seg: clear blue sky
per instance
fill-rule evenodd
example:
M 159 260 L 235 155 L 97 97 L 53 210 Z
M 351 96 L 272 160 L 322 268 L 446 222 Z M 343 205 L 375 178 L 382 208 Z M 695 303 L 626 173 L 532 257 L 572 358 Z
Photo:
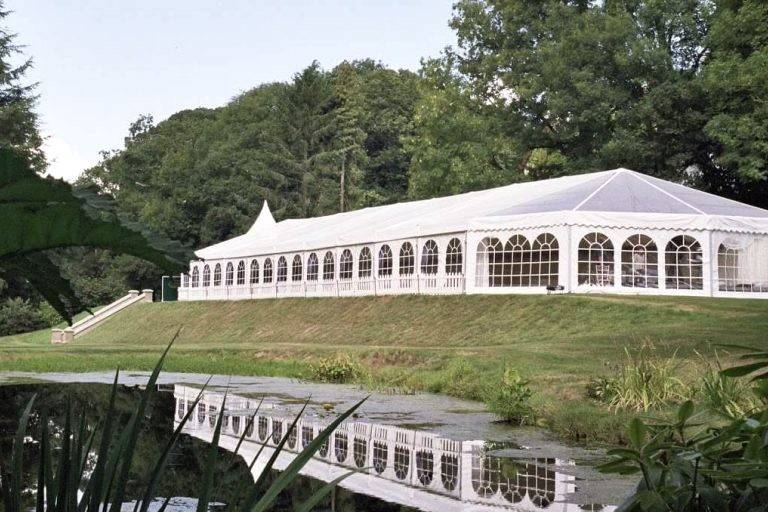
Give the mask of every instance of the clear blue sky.
M 41 129 L 45 136 L 51 174 L 71 179 L 86 167 L 97 162 L 99 150 L 120 148 L 129 124 L 143 113 L 152 114 L 157 122 L 184 108 L 222 105 L 238 93 L 264 82 L 284 81 L 315 59 L 328 69 L 344 59 L 372 58 L 394 68 L 418 69 L 421 57 L 437 56 L 444 47 L 455 43 L 455 36 L 448 26 L 452 0 L 207 0 L 6 0 L 6 9 L 14 12 L 4 21 L 35 62 L 28 80 L 39 82 Z

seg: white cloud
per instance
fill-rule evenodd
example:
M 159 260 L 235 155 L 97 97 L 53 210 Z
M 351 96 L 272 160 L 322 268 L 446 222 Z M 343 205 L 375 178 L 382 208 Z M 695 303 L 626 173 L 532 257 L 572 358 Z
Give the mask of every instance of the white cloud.
M 64 140 L 56 136 L 50 136 L 45 139 L 43 147 L 47 159 L 49 164 L 47 171 L 49 175 L 58 178 L 62 178 L 72 183 L 82 171 L 94 165 L 96 162 L 91 162 Z

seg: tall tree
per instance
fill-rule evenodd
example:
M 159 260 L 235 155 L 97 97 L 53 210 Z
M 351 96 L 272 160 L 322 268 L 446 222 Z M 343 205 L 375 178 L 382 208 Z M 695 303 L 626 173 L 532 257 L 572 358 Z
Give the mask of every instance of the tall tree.
M 37 171 L 43 171 L 46 165 L 44 153 L 41 148 L 42 144 L 42 139 L 38 132 L 37 123 L 37 116 L 34 109 L 37 98 L 34 92 L 36 84 L 24 83 L 24 75 L 32 65 L 31 59 L 27 59 L 16 65 L 11 62 L 14 56 L 21 56 L 21 48 L 15 43 L 16 36 L 1 25 L 10 12 L 4 10 L 4 1 L 0 0 L 0 146 L 6 145 L 14 148 L 28 159 Z
M 502 118 L 507 134 L 523 146 L 521 168 L 527 168 L 527 160 L 537 149 L 561 155 L 562 168 L 553 172 L 580 172 L 622 165 L 653 174 L 681 178 L 688 167 L 711 166 L 709 141 L 698 136 L 706 119 L 700 113 L 705 107 L 703 92 L 691 86 L 707 54 L 706 39 L 712 7 L 709 1 L 699 0 L 593 2 L 565 0 L 526 1 L 520 0 L 462 0 L 456 4 L 452 25 L 457 32 L 459 46 L 450 53 L 457 61 L 459 71 L 468 78 L 477 101 Z
M 744 181 L 765 181 L 768 176 L 768 5 L 765 1 L 747 0 L 723 0 L 718 3 L 717 13 L 712 28 L 710 42 L 713 57 L 704 70 L 703 81 L 712 106 L 712 115 L 706 124 L 706 133 L 720 144 L 716 153 L 717 163 L 726 168 L 737 169 Z
M 422 93 L 413 118 L 414 133 L 406 138 L 406 146 L 412 156 L 410 170 L 409 196 L 418 199 L 453 194 L 508 184 L 526 178 L 519 166 L 521 159 L 518 142 L 504 133 L 503 117 L 495 115 L 474 99 L 468 81 L 455 71 L 452 61 L 450 57 L 442 61 L 436 60 L 425 61 L 422 70 L 424 78 L 420 86 Z

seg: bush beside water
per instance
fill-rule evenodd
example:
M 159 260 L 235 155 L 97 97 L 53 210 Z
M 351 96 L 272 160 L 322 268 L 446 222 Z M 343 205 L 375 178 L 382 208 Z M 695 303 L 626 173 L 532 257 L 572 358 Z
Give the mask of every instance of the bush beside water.
M 326 358 L 320 359 L 317 364 L 310 365 L 310 370 L 314 379 L 322 382 L 335 383 L 348 383 L 362 376 L 363 372 L 360 364 L 355 361 L 347 354 L 337 354 Z

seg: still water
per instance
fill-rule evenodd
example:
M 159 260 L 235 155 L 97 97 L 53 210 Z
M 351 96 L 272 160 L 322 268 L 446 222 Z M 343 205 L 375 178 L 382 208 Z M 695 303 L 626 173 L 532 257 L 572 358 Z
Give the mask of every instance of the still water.
M 408 396 L 372 394 L 354 418 L 339 427 L 302 471 L 302 477 L 281 495 L 275 510 L 292 510 L 328 481 L 356 469 L 317 510 L 360 511 L 551 511 L 612 510 L 635 483 L 631 480 L 598 474 L 592 467 L 604 457 L 601 451 L 566 446 L 552 441 L 546 433 L 529 429 L 514 429 L 495 423 L 479 404 L 426 394 Z M 220 468 L 215 501 L 224 504 L 236 504 L 244 482 L 251 486 L 307 398 L 310 404 L 274 465 L 277 470 L 283 469 L 336 415 L 367 394 L 352 386 L 321 385 L 280 378 L 214 377 L 184 428 L 185 434 L 172 453 L 169 470 L 161 480 L 158 496 L 174 496 L 169 511 L 194 510 L 196 486 L 203 472 L 201 465 L 226 393 L 224 426 L 219 444 L 222 461 L 233 462 Z M 100 422 L 108 400 L 110 373 L 84 374 L 0 374 L 0 446 L 0 457 L 6 457 L 19 412 L 32 394 L 37 394 L 36 409 L 47 407 L 54 423 L 62 423 L 66 400 L 71 398 L 91 426 Z M 134 493 L 143 487 L 158 452 L 200 392 L 205 375 L 164 374 L 148 426 L 141 437 L 131 482 Z M 120 412 L 126 419 L 146 380 L 145 374 L 123 375 L 119 398 Z M 28 444 L 29 457 L 25 462 L 25 475 L 32 483 L 37 472 L 34 435 Z M 251 469 L 247 468 L 262 445 L 267 445 Z M 245 438 L 236 457 L 230 455 L 244 433 Z

